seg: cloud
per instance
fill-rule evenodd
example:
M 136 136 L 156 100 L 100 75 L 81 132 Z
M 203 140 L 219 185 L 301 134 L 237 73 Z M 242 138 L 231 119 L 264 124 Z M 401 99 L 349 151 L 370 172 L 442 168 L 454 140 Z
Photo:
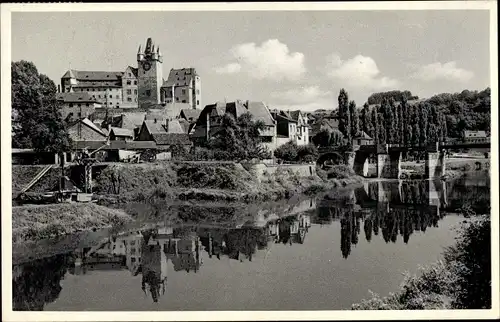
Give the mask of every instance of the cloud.
M 313 111 L 317 109 L 333 109 L 335 104 L 333 96 L 330 91 L 323 91 L 316 84 L 311 86 L 303 86 L 298 88 L 280 92 L 274 92 L 270 94 L 273 100 L 270 105 L 271 109 L 295 110 L 299 109 L 305 111 Z
M 473 72 L 457 67 L 456 61 L 451 61 L 443 64 L 439 62 L 434 63 L 422 66 L 411 76 L 424 81 L 430 81 L 443 80 L 465 82 L 473 78 L 474 76 Z
M 215 69 L 217 73 L 222 74 L 244 72 L 256 79 L 267 79 L 280 80 L 287 79 L 292 81 L 300 79 L 306 71 L 304 64 L 304 54 L 297 52 L 290 53 L 287 45 L 282 43 L 276 39 L 271 39 L 264 42 L 259 46 L 254 43 L 248 43 L 237 45 L 231 49 L 231 54 L 236 61 Z
M 333 54 L 328 57 L 328 62 L 326 67 L 328 76 L 333 79 L 339 82 L 340 87 L 374 90 L 391 89 L 396 87 L 399 85 L 399 81 L 385 76 L 380 76 L 380 72 L 375 61 L 371 57 L 360 55 L 354 57 L 343 61 L 338 54 Z
M 237 63 L 230 63 L 222 67 L 219 67 L 215 69 L 216 73 L 221 74 L 232 74 L 240 72 L 241 68 L 241 65 Z
M 270 95 L 277 100 L 282 102 L 303 103 L 312 101 L 325 96 L 329 95 L 331 93 L 328 91 L 323 91 L 316 85 L 312 86 L 303 86 L 297 89 L 291 89 L 286 91 L 280 92 L 274 92 Z

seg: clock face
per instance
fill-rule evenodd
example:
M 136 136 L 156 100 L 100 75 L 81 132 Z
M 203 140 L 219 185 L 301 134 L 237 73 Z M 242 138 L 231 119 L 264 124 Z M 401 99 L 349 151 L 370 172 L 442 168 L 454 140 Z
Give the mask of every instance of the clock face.
M 148 71 L 151 67 L 151 64 L 148 62 L 144 62 L 143 65 L 144 70 Z

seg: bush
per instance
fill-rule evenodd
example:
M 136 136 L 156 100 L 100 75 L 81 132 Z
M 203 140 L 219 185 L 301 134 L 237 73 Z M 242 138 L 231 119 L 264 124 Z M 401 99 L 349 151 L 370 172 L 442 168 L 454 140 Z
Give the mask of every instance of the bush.
M 274 156 L 277 158 L 282 160 L 291 162 L 296 161 L 298 154 L 298 146 L 292 141 L 290 141 L 285 144 L 281 146 L 274 151 Z
M 481 216 L 473 219 L 462 227 L 456 244 L 445 251 L 445 258 L 448 263 L 453 274 L 457 277 L 452 284 L 454 291 L 454 299 L 451 307 L 459 309 L 491 309 L 491 243 L 490 239 L 491 235 L 490 219 L 489 216 Z
M 297 158 L 299 162 L 313 162 L 317 160 L 318 156 L 318 149 L 313 145 L 307 145 L 298 147 L 297 154 Z
M 334 165 L 332 168 L 327 171 L 327 178 L 330 179 L 344 179 L 349 178 L 355 175 L 354 171 L 352 169 L 345 165 Z

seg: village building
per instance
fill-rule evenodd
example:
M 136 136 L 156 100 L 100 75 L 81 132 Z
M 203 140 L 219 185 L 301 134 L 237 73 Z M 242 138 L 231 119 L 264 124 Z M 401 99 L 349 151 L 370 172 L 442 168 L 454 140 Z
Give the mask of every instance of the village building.
M 278 147 L 291 141 L 298 145 L 305 145 L 309 144 L 309 127 L 306 116 L 299 110 L 293 111 L 288 111 L 274 110 L 272 114 L 277 123 L 277 145 Z
M 264 128 L 260 133 L 262 144 L 267 147 L 271 152 L 277 148 L 276 143 L 276 123 L 267 106 L 262 102 L 243 101 L 237 100 L 238 101 L 225 103 L 221 102 L 205 106 L 191 132 L 192 138 L 195 144 L 202 144 L 218 133 L 221 128 L 222 117 L 227 113 L 232 115 L 236 119 L 246 113 L 251 114 L 254 121 L 260 121 L 264 124 Z
M 358 145 L 373 145 L 374 143 L 374 139 L 370 137 L 367 133 L 363 131 L 359 131 L 353 138 L 353 144 Z
M 180 69 L 171 69 L 167 79 L 161 86 L 161 102 L 166 103 L 185 103 L 189 105 L 191 109 L 201 109 L 201 79 L 195 68 L 184 68 Z
M 74 92 L 72 93 L 57 93 L 56 99 L 60 107 L 61 112 L 61 116 L 63 120 L 73 119 L 88 118 L 95 112 L 96 108 L 102 107 L 102 105 L 96 98 L 92 97 L 89 93 L 85 92 Z
M 109 134 L 109 139 L 113 141 L 118 140 L 126 141 L 130 141 L 134 140 L 134 131 L 126 128 L 110 127 Z
M 94 123 L 87 118 L 82 118 L 71 123 L 68 128 L 68 134 L 72 141 L 102 141 L 100 142 L 106 141 L 108 135 L 104 130 Z
M 466 130 L 465 129 L 463 138 L 464 142 L 469 143 L 478 143 L 487 142 L 489 138 L 486 132 L 487 131 L 472 131 Z

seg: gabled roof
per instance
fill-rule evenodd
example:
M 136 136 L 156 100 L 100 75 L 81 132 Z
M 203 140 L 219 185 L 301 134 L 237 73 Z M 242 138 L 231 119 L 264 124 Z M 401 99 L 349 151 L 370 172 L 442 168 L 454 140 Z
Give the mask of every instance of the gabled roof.
M 87 118 L 83 118 L 79 120 L 78 120 L 72 124 L 72 126 L 77 124 L 80 123 L 81 123 L 93 130 L 104 137 L 104 139 L 108 135 L 104 132 L 95 124 Z
M 59 93 L 55 96 L 57 101 L 61 101 L 65 103 L 97 103 L 97 100 L 90 95 L 89 93 L 85 92 L 68 92 L 64 93 Z
M 189 133 L 191 129 L 195 124 L 195 123 L 187 121 L 188 120 L 183 119 L 179 119 L 179 123 L 182 127 L 185 133 Z
M 172 145 L 179 144 L 188 145 L 192 143 L 189 139 L 189 135 L 186 133 L 154 133 L 156 134 L 152 134 L 153 140 L 159 145 Z
M 143 123 L 147 130 L 151 135 L 161 133 L 167 133 L 162 123 L 158 121 L 155 122 L 154 120 L 144 120 L 144 122 Z
M 275 124 L 272 116 L 269 110 L 266 105 L 262 102 L 255 102 L 249 101 L 248 100 L 247 105 L 248 112 L 252 115 L 254 120 L 258 120 L 263 122 L 266 126 L 271 126 Z
M 78 80 L 89 80 L 87 81 L 96 80 L 110 80 L 108 81 L 119 80 L 123 76 L 123 72 L 93 71 L 84 71 L 72 70 L 68 70 L 63 76 L 62 78 L 75 78 Z
M 354 139 L 365 139 L 370 140 L 372 139 L 367 133 L 363 131 L 359 131 L 354 137 Z
M 158 105 L 154 108 L 150 109 L 146 115 L 146 120 L 152 120 L 157 119 L 157 121 L 161 120 L 163 122 L 170 119 L 178 119 L 181 113 L 181 110 L 190 108 L 190 105 L 187 103 L 168 103 L 164 105 Z
M 110 133 L 111 135 L 111 131 L 115 136 L 124 137 L 134 137 L 134 133 L 133 130 L 128 129 L 124 128 L 111 127 L 110 129 Z
M 169 120 L 166 125 L 166 127 L 165 129 L 167 133 L 174 134 L 183 134 L 187 133 L 184 130 L 184 129 L 180 123 L 179 120 L 175 119 L 176 120 Z
M 228 102 L 225 107 L 225 113 L 229 113 L 231 114 L 237 119 L 242 115 L 248 112 L 248 111 L 246 107 L 242 101 L 238 100 L 234 102 Z
M 194 123 L 198 119 L 201 112 L 201 110 L 197 109 L 190 108 L 186 109 L 182 109 L 179 115 L 189 121 L 191 119 Z
M 183 68 L 181 69 L 171 69 L 168 76 L 167 80 L 163 83 L 162 87 L 182 86 L 187 86 L 191 84 L 193 77 L 197 76 L 197 73 L 195 68 Z
M 135 68 L 131 66 L 128 66 L 127 69 L 130 69 L 132 73 L 135 77 L 138 77 L 138 68 Z
M 288 113 L 293 120 L 298 121 L 299 117 L 299 116 L 301 113 L 301 111 L 300 110 L 297 110 L 293 111 L 288 111 Z
M 111 121 L 111 126 L 114 127 L 124 128 L 132 130 L 136 128 L 141 126 L 145 118 L 146 112 L 125 112 L 120 115 L 118 115 L 112 116 Z

